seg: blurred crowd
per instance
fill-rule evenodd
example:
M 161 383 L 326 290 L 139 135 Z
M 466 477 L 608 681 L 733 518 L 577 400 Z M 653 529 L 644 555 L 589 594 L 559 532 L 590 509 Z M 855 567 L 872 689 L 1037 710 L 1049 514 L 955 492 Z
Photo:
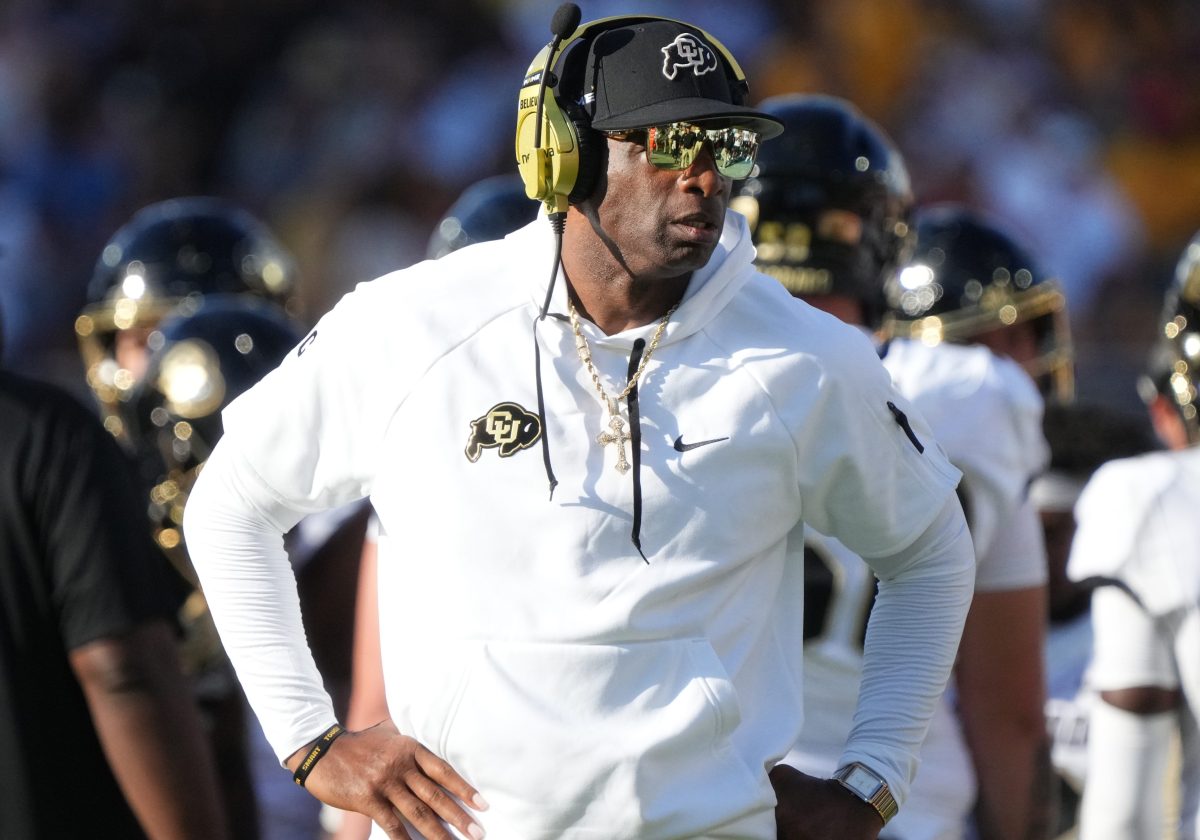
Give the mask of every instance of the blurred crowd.
M 6 315 L 9 364 L 80 390 L 82 379 L 71 326 L 102 244 L 135 209 L 170 196 L 204 194 L 228 197 L 265 219 L 298 258 L 303 321 L 313 321 L 355 283 L 421 258 L 432 226 L 464 186 L 486 175 L 510 170 L 516 84 L 547 35 L 555 0 L 466 0 L 457 3 L 273 0 L 245 4 L 207 0 L 8 0 L 0 10 L 0 299 Z M 895 137 L 910 164 L 918 200 L 958 199 L 992 211 L 1026 235 L 1067 291 L 1075 332 L 1081 396 L 1138 411 L 1133 385 L 1170 268 L 1200 215 L 1200 64 L 1200 7 L 1184 0 L 761 0 L 700 4 L 595 0 L 582 4 L 585 18 L 640 11 L 684 17 L 719 33 L 746 66 L 755 98 L 788 91 L 822 91 L 851 99 Z

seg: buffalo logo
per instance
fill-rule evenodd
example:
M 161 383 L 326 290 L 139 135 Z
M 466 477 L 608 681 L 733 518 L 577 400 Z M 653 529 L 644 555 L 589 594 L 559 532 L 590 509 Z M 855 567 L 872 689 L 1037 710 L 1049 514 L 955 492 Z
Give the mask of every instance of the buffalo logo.
M 696 36 L 690 33 L 679 34 L 669 45 L 662 48 L 664 56 L 663 75 L 670 80 L 674 80 L 679 67 L 691 67 L 694 74 L 700 76 L 717 68 L 717 59 L 713 50 Z
M 498 448 L 500 457 L 508 457 L 532 445 L 540 439 L 542 431 L 540 418 L 515 403 L 503 402 L 492 407 L 486 414 L 471 421 L 471 432 L 465 451 L 466 458 L 473 463 L 477 461 L 485 448 Z

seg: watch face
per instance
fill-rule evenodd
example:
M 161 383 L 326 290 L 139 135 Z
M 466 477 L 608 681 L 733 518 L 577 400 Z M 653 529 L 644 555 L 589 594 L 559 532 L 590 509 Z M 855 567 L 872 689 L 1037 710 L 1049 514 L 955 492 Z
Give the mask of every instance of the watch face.
M 851 768 L 845 779 L 846 784 L 866 798 L 870 800 L 879 790 L 883 783 L 877 777 L 864 769 L 858 766 Z

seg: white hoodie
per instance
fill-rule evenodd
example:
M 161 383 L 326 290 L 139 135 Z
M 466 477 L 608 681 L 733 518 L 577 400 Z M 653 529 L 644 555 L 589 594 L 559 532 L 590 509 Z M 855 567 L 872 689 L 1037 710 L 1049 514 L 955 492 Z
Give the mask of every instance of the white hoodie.
M 304 514 L 369 495 L 380 519 L 380 616 L 387 697 L 396 725 L 448 760 L 491 804 L 479 818 L 492 839 L 774 837 L 774 795 L 766 774 L 793 742 L 801 724 L 802 580 L 784 560 L 806 521 L 872 561 L 887 590 L 908 591 L 904 620 L 893 610 L 887 646 L 901 658 L 882 667 L 878 689 L 863 688 L 878 712 L 853 734 L 846 756 L 870 762 L 903 800 L 924 726 L 949 671 L 970 592 L 972 561 L 959 518 L 940 537 L 953 548 L 941 558 L 907 553 L 952 500 L 957 476 L 920 418 L 896 392 L 866 337 L 790 296 L 777 282 L 754 272 L 751 239 L 741 216 L 731 212 L 709 266 L 697 272 L 638 385 L 641 464 L 621 475 L 613 448 L 597 444 L 608 415 L 577 355 L 560 276 L 546 319 L 536 326 L 542 369 L 534 371 L 534 325 L 551 269 L 552 238 L 542 219 L 500 241 L 479 244 L 361 285 L 338 304 L 280 367 L 226 409 L 225 434 L 188 503 L 187 540 L 227 648 L 277 755 L 287 756 L 325 729 L 333 714 L 305 646 L 286 562 L 252 533 L 264 523 L 282 533 Z M 585 321 L 582 327 L 609 393 L 623 389 L 635 340 L 648 341 L 655 324 L 609 336 Z M 541 431 L 558 485 L 550 500 Z M 637 510 L 644 561 L 630 539 Z M 544 390 L 544 424 L 538 416 L 538 377 Z

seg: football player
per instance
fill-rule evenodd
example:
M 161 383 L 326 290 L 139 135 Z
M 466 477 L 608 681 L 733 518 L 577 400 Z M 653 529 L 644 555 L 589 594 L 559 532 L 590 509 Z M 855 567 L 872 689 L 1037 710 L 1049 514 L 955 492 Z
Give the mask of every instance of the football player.
M 981 347 L 939 346 L 898 338 L 880 345 L 880 352 L 899 389 L 926 416 L 941 446 L 965 475 L 959 490 L 970 522 L 978 563 L 975 597 L 964 634 L 954 683 L 930 728 L 910 798 L 881 836 L 901 840 L 963 838 L 973 809 L 981 838 L 1039 837 L 1047 818 L 1046 746 L 1042 713 L 1046 565 L 1036 515 L 1023 495 L 1030 478 L 1042 469 L 1047 451 L 1040 427 L 1042 403 L 1032 382 L 1016 364 Z M 778 278 L 795 296 L 871 333 L 881 326 L 885 313 L 884 285 L 905 265 L 914 239 L 909 219 L 913 198 L 904 161 L 887 134 L 846 100 L 818 95 L 788 95 L 767 100 L 760 106 L 787 126 L 775 146 L 762 148 L 754 174 L 739 186 L 732 207 L 746 215 L 754 233 L 759 270 Z M 805 584 L 805 723 L 801 739 L 785 761 L 813 774 L 825 774 L 838 765 L 840 747 L 854 723 L 850 718 L 860 678 L 862 644 L 876 584 L 867 566 L 837 541 L 809 532 L 803 545 Z
M 1080 840 L 1163 836 L 1168 797 L 1178 809 L 1178 821 L 1168 835 L 1190 840 L 1200 836 L 1200 741 L 1196 724 L 1200 710 L 1200 530 L 1200 423 L 1196 414 L 1200 382 L 1200 237 L 1198 233 L 1184 250 L 1168 293 L 1160 332 L 1141 388 L 1153 426 L 1168 451 L 1111 461 L 1099 469 L 1085 487 L 1076 507 L 1078 526 L 1067 566 L 1072 579 L 1101 581 L 1092 598 L 1094 649 L 1087 680 L 1099 696 L 1091 708 L 1086 775 L 1080 819 Z M 1177 738 L 1181 760 L 1178 783 L 1168 784 L 1168 757 Z
M 178 307 L 155 325 L 143 373 L 123 407 L 126 434 L 137 456 L 148 495 L 148 511 L 155 541 L 184 577 L 197 586 L 180 525 L 192 485 L 222 433 L 220 413 L 226 405 L 266 374 L 301 343 L 303 328 L 276 305 L 257 296 L 241 294 L 208 294 L 192 306 Z M 318 831 L 318 809 L 265 754 L 260 730 L 240 713 L 242 703 L 202 594 L 197 587 L 183 610 L 189 632 L 185 640 L 185 658 L 201 677 L 197 683 L 200 702 L 223 727 L 222 775 L 243 787 L 230 791 L 229 796 L 252 797 L 239 812 L 238 836 L 258 836 L 261 840 L 309 835 Z M 346 694 L 351 632 L 347 618 L 352 613 L 355 583 L 352 573 L 368 515 L 365 507 L 355 506 L 303 520 L 284 540 L 296 570 L 304 604 L 321 603 L 311 625 L 313 650 L 326 667 L 332 690 Z M 245 726 L 245 736 L 234 731 Z
M 1052 761 L 1058 780 L 1058 826 L 1053 836 L 1059 836 L 1077 823 L 1079 796 L 1085 783 L 1088 718 L 1095 694 L 1083 679 L 1093 649 L 1090 604 L 1096 581 L 1073 582 L 1067 575 L 1068 557 L 1076 529 L 1074 509 L 1085 483 L 1102 464 L 1112 459 L 1139 455 L 1158 448 L 1148 421 L 1100 404 L 1050 402 L 1045 409 L 1044 428 L 1051 452 L 1050 466 L 1030 486 L 1030 496 L 1038 510 L 1042 523 L 1049 567 L 1049 622 L 1046 652 L 1047 692 L 1046 717 L 1052 741 Z

